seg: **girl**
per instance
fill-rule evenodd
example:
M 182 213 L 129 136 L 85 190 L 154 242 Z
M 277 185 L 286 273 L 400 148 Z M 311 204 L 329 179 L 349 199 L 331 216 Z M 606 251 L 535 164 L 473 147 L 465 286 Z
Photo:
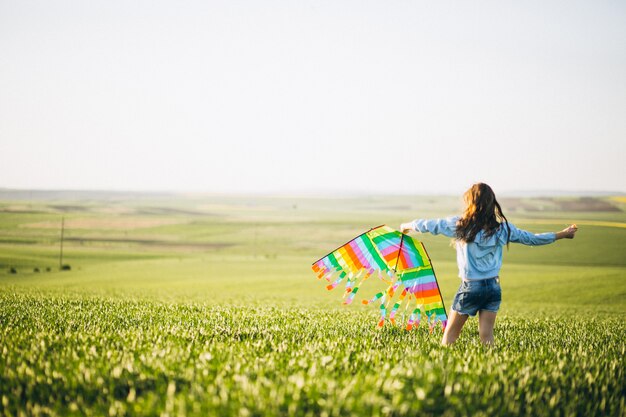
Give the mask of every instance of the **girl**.
M 506 244 L 508 249 L 509 242 L 520 243 L 527 245 L 544 245 L 563 238 L 573 239 L 578 229 L 575 224 L 559 232 L 535 234 L 519 229 L 507 221 L 493 191 L 487 184 L 477 183 L 464 193 L 466 207 L 461 217 L 456 216 L 443 219 L 418 219 L 400 226 L 401 233 L 407 233 L 411 230 L 423 233 L 428 232 L 434 235 L 441 234 L 455 239 L 459 277 L 463 280 L 454 298 L 448 323 L 443 335 L 442 344 L 447 345 L 456 341 L 468 317 L 479 313 L 479 332 L 482 343 L 493 344 L 493 330 L 497 312 L 501 302 L 501 291 L 498 274 L 502 264 L 502 247 Z

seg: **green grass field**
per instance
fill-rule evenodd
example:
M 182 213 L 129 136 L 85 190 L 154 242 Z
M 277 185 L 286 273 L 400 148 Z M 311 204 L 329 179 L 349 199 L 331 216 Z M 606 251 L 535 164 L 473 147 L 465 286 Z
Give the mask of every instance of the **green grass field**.
M 496 346 L 485 349 L 478 340 L 476 319 L 471 320 L 454 347 L 440 347 L 441 331 L 422 327 L 410 332 L 389 326 L 377 329 L 377 308 L 358 305 L 342 307 L 340 289 L 329 292 L 310 270 L 311 263 L 364 230 L 384 223 L 396 227 L 405 220 L 454 214 L 460 210 L 460 199 L 449 197 L 355 197 L 347 198 L 88 195 L 84 196 L 53 195 L 25 200 L 5 198 L 0 204 L 0 415 L 137 415 L 182 416 L 231 415 L 254 416 L 292 415 L 469 416 L 521 415 L 526 416 L 626 416 L 626 202 L 624 198 L 570 199 L 502 199 L 506 215 L 519 227 L 538 232 L 560 230 L 572 221 L 580 224 L 577 239 L 534 248 L 511 244 L 501 275 L 503 302 L 495 330 Z M 447 308 L 457 288 L 455 253 L 448 238 L 419 235 L 429 251 Z M 64 262 L 72 271 L 59 271 L 60 217 L 65 217 Z M 365 298 L 379 289 L 373 281 L 361 292 Z

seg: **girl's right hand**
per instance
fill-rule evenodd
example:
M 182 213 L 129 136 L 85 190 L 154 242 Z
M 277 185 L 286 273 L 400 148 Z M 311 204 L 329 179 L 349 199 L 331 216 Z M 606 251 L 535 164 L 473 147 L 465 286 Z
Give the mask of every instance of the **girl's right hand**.
M 412 230 L 413 230 L 410 224 L 403 223 L 400 225 L 400 229 L 401 233 L 406 234 L 407 234 Z

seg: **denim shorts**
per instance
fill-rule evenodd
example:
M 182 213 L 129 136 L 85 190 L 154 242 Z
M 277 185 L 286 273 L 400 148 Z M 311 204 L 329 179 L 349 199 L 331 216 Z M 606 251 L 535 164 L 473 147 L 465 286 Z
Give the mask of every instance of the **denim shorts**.
M 465 281 L 462 282 L 453 300 L 452 309 L 461 314 L 475 316 L 478 311 L 483 310 L 494 312 L 498 312 L 501 301 L 501 290 L 498 277 L 488 279 Z

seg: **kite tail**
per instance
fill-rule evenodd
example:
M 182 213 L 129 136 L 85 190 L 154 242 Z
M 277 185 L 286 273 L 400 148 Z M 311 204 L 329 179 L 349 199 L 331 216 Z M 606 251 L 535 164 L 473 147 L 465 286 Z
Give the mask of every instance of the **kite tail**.
M 331 290 L 335 288 L 347 275 L 345 272 L 341 272 L 338 278 L 331 284 L 326 287 L 329 290 Z
M 384 296 L 381 301 L 380 309 L 381 311 L 381 316 L 378 325 L 378 327 L 382 327 L 386 318 L 388 309 L 391 302 L 391 297 L 387 298 L 387 302 L 386 300 L 385 302 L 386 296 Z
M 343 304 L 347 305 L 351 304 L 355 297 L 355 296 L 359 289 L 359 287 L 354 287 L 356 288 L 352 289 L 345 299 Z
M 419 307 L 418 307 L 413 310 L 413 311 L 410 316 L 406 327 L 406 330 L 412 330 L 413 327 L 417 327 L 419 325 L 421 313 Z
M 398 283 L 391 285 L 387 288 L 386 292 L 390 299 L 394 296 L 395 292 L 397 289 L 399 285 Z
M 383 327 L 386 315 L 387 310 L 384 302 L 385 301 L 381 302 L 380 311 L 381 315 L 380 319 L 378 323 L 378 327 Z
M 379 292 L 373 297 L 369 300 L 365 299 L 361 302 L 365 305 L 367 305 L 375 302 L 381 298 L 384 294 L 383 292 Z
M 383 305 L 386 299 L 391 300 L 397 287 L 397 284 L 396 286 L 390 285 L 384 292 L 380 292 L 375 295 L 372 299 L 368 300 L 364 300 L 362 301 L 365 305 L 373 303 L 382 298 L 381 302 Z
M 380 280 L 390 285 L 392 285 L 394 281 L 394 276 L 392 271 L 388 271 L 385 273 L 383 273 L 380 269 L 378 272 L 378 276 Z M 388 276 L 389 278 L 388 280 L 385 276 Z
M 397 311 L 400 306 L 401 302 L 399 301 L 395 303 L 391 311 L 390 316 L 390 321 L 395 327 L 396 323 L 395 316 Z
M 366 279 L 367 280 L 373 271 L 367 273 L 355 287 L 350 289 L 350 291 L 346 290 L 347 295 L 343 304 L 348 305 L 352 303 L 360 287 L 363 283 Z
M 401 294 L 398 300 L 394 305 L 390 313 L 390 320 L 393 325 L 397 324 L 396 323 L 395 318 L 397 311 L 403 302 L 407 294 L 407 290 L 405 289 L 404 289 Z
M 434 329 L 437 322 L 436 316 L 433 312 L 429 312 L 428 314 L 427 312 L 427 322 L 429 326 L 429 333 L 432 333 Z
M 432 322 L 430 326 L 430 331 L 432 332 L 439 322 L 444 332 L 447 325 L 447 318 L 445 315 L 443 319 L 440 316 L 433 312 L 432 317 L 433 317 Z
M 328 272 L 327 268 L 323 267 L 321 267 L 317 264 L 313 264 L 312 268 L 315 274 L 317 275 L 318 279 L 320 279 Z
M 343 297 L 344 298 L 350 293 L 353 291 L 354 285 L 356 281 L 356 277 L 351 274 L 349 274 L 348 277 L 348 279 L 346 283 L 345 290 Z
M 430 304 L 424 306 L 426 314 L 428 318 L 429 328 L 431 333 L 440 322 L 442 327 L 444 331 L 447 324 L 447 316 L 443 307 L 442 301 L 434 302 Z
M 327 268 L 322 269 L 318 268 L 316 276 L 320 280 L 323 278 L 325 278 L 328 282 L 334 271 L 326 269 Z

